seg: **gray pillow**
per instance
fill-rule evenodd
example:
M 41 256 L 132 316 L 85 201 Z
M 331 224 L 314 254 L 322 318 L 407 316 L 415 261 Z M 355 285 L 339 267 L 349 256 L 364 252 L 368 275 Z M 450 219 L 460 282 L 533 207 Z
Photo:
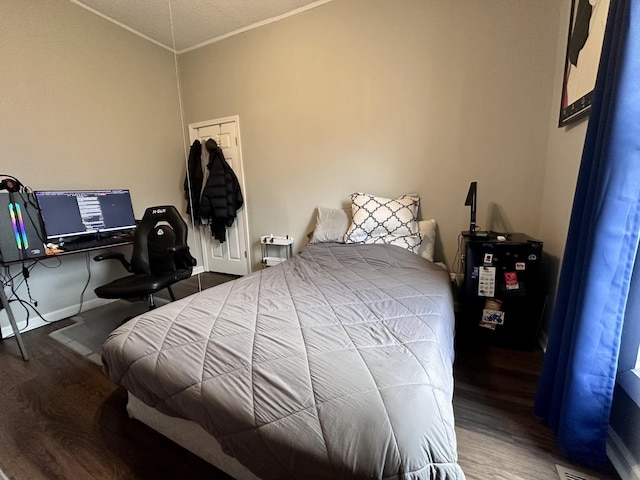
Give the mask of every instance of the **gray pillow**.
M 350 224 L 350 220 L 345 210 L 341 209 L 336 209 L 317 207 L 318 212 L 316 225 L 309 243 L 324 243 L 329 242 L 344 243 L 344 236 Z

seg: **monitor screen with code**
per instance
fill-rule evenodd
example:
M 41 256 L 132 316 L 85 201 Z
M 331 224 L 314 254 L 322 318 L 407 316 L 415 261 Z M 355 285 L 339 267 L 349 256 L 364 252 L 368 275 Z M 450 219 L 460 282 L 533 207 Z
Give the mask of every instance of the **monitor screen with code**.
M 35 195 L 43 223 L 47 239 L 54 240 L 78 236 L 99 234 L 103 232 L 114 232 L 131 230 L 135 229 L 136 225 L 130 193 L 127 189 L 111 190 L 52 191 L 36 191 Z

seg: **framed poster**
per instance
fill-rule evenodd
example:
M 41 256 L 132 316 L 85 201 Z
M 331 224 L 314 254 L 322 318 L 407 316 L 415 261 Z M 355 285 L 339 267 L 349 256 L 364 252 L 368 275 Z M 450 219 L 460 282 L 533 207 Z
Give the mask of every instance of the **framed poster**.
M 591 107 L 592 98 L 596 80 L 609 8 L 610 0 L 572 0 L 572 7 L 566 57 L 559 123 L 560 127 L 587 115 Z

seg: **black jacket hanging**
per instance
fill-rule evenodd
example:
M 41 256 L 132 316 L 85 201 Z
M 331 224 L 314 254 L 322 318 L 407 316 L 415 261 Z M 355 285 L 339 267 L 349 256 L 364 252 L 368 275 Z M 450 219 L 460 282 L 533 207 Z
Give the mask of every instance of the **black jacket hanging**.
M 209 173 L 200 201 L 199 216 L 210 220 L 212 235 L 223 244 L 226 238 L 226 228 L 232 226 L 236 216 L 236 211 L 243 206 L 243 198 L 240 186 L 237 178 L 231 167 L 226 161 L 222 151 L 213 138 L 204 143 L 210 154 L 210 160 L 208 165 Z
M 201 192 L 204 179 L 204 175 L 201 160 L 202 147 L 200 141 L 196 139 L 191 146 L 188 159 L 187 172 L 184 183 L 185 196 L 188 202 L 186 212 L 188 214 L 199 211 L 200 203 L 200 192 Z

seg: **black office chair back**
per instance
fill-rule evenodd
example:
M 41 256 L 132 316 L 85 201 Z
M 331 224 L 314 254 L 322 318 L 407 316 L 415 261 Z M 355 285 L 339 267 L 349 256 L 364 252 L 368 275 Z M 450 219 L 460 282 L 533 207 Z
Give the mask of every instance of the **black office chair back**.
M 176 255 L 169 250 L 173 247 L 182 247 L 187 245 L 187 226 L 177 210 L 174 206 L 161 206 L 147 208 L 140 223 L 137 227 L 134 236 L 134 246 L 131 260 L 132 272 L 156 275 L 192 267 L 187 261 L 191 259 L 190 255 Z

